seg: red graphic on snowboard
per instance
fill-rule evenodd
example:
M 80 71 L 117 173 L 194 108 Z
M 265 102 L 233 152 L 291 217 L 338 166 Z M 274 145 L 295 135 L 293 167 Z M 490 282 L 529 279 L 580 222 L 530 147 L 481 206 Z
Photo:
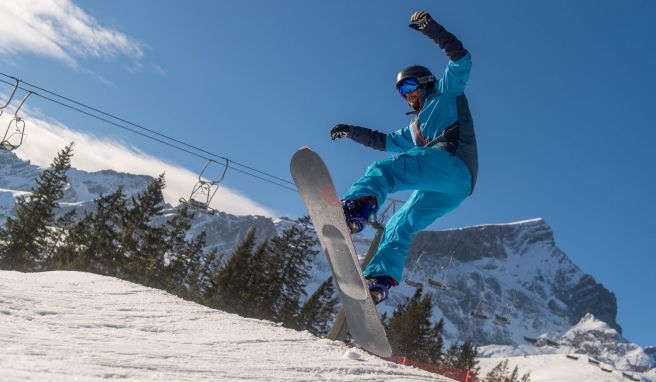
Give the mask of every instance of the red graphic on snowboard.
M 338 206 L 340 205 L 340 201 L 332 188 L 322 188 L 321 190 L 320 188 L 320 193 L 321 199 L 329 205 Z

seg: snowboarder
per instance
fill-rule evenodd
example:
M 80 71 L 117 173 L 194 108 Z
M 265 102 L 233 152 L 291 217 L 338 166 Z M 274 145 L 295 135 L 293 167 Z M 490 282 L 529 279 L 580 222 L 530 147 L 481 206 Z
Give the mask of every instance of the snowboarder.
M 363 272 L 374 302 L 378 303 L 386 299 L 390 288 L 401 282 L 403 268 L 413 236 L 440 217 L 457 207 L 473 190 L 476 180 L 478 167 L 477 150 L 473 122 L 464 91 L 471 70 L 471 56 L 458 39 L 433 19 L 427 12 L 419 11 L 412 14 L 410 26 L 432 39 L 446 54 L 449 60 L 442 78 L 437 79 L 428 68 L 417 65 L 408 67 L 399 72 L 396 79 L 396 88 L 412 110 L 413 120 L 408 126 L 391 133 L 384 133 L 355 125 L 337 124 L 330 131 L 332 140 L 348 137 L 359 143 L 380 150 L 400 153 L 390 158 L 375 162 L 369 166 L 364 176 L 356 182 L 343 197 L 342 204 L 351 233 L 361 232 L 369 218 L 385 200 L 388 194 L 403 190 L 414 190 L 410 198 L 394 215 L 387 224 L 376 254 Z

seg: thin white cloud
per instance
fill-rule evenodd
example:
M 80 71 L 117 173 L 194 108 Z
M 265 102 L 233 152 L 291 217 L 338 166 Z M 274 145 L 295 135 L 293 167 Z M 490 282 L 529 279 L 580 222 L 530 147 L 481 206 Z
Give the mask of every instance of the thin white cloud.
M 79 67 L 78 59 L 83 58 L 114 57 L 120 54 L 139 60 L 143 57 L 142 44 L 121 32 L 101 25 L 70 0 L 1 0 L 0 5 L 0 56 L 10 56 L 17 53 L 29 53 L 54 58 L 74 67 Z
M 24 142 L 15 152 L 21 159 L 29 160 L 34 164 L 44 167 L 50 165 L 57 152 L 71 142 L 75 142 L 72 167 L 90 172 L 110 169 L 120 172 L 143 175 L 157 176 L 165 171 L 166 177 L 165 200 L 175 206 L 181 197 L 188 199 L 194 186 L 198 180 L 198 174 L 176 165 L 161 160 L 118 142 L 73 130 L 60 123 L 46 121 L 37 117 L 37 113 L 29 113 L 29 108 L 23 116 L 27 124 L 25 129 L 26 135 Z M 277 216 L 272 211 L 233 190 L 221 185 L 212 201 L 211 206 L 216 209 L 237 215 L 258 215 L 272 217 Z M 11 117 L 6 114 L 0 117 L 0 139 L 4 133 Z

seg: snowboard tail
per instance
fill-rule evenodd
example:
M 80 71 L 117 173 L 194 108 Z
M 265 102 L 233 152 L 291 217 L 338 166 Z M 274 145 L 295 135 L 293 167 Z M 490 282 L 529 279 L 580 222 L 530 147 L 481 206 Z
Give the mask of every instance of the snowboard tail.
M 320 156 L 308 147 L 303 147 L 296 152 L 292 158 L 290 165 L 292 176 L 308 210 L 312 223 L 326 255 L 345 311 L 350 333 L 356 345 L 370 352 L 383 357 L 389 357 L 392 353 L 390 345 L 363 276 L 341 205 L 328 170 Z

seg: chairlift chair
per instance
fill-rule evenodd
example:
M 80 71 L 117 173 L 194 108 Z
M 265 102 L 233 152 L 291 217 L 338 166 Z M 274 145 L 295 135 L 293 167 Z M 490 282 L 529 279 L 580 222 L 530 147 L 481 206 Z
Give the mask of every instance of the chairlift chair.
M 509 324 L 510 322 L 510 314 L 512 313 L 512 309 L 510 303 L 504 305 L 503 313 L 499 313 L 495 314 L 495 320 L 503 324 Z
M 622 372 L 622 375 L 623 377 L 633 381 L 638 381 L 642 380 L 640 378 L 635 376 L 632 374 L 626 372 Z
M 446 267 L 442 268 L 443 270 L 442 275 L 441 273 L 441 278 L 438 280 L 430 278 L 428 280 L 429 284 L 436 288 L 441 290 L 445 290 L 446 288 L 446 283 L 448 272 L 451 267 L 453 261 L 453 257 L 452 255 L 449 257 L 449 261 Z
M 197 183 L 195 183 L 188 201 L 181 197 L 180 202 L 194 208 L 194 209 L 207 212 L 214 215 L 217 211 L 210 207 L 210 203 L 214 196 L 218 190 L 218 185 L 224 180 L 229 164 L 228 159 L 225 159 L 224 169 L 219 178 L 215 180 L 206 180 L 204 176 L 211 164 L 216 162 L 210 159 L 206 163 L 203 169 L 200 173 Z
M 476 306 L 476 307 L 471 313 L 472 316 L 477 319 L 482 320 L 487 320 L 489 317 L 480 310 L 481 303 L 484 301 L 481 298 Z
M 538 338 L 528 337 L 529 336 L 525 336 L 523 337 L 526 342 L 533 344 L 537 344 L 538 340 Z
M 590 357 L 588 357 L 588 363 L 599 366 L 600 365 L 600 361 L 594 358 Z
M 29 90 L 16 109 L 13 117 L 9 123 L 0 142 L 0 149 L 7 151 L 12 151 L 20 147 L 23 142 L 25 134 L 25 121 L 17 114 L 29 97 L 34 93 Z M 12 77 L 16 82 L 15 86 L 8 100 L 3 106 L 0 106 L 0 117 L 4 111 L 11 102 L 19 86 L 20 80 L 16 78 Z
M 553 347 L 558 348 L 561 346 L 560 343 L 557 342 L 549 339 L 546 339 L 546 344 Z
M 428 281 L 429 284 L 434 287 L 441 290 L 445 290 L 446 288 L 446 286 L 444 282 L 439 280 L 434 280 L 436 279 L 429 278 Z
M 403 281 L 405 281 L 405 283 L 415 288 L 420 289 L 418 288 L 423 288 L 423 284 L 420 282 L 412 280 L 412 279 L 407 278 Z M 425 253 L 424 249 L 420 250 L 419 255 L 411 271 L 409 273 L 414 274 L 417 268 L 419 262 L 422 257 Z
M 495 314 L 495 320 L 499 322 L 504 324 L 508 324 L 510 323 L 510 319 L 508 317 L 497 314 Z
M 409 285 L 415 288 L 420 289 L 418 288 L 423 288 L 423 284 L 419 282 L 414 281 L 410 279 L 405 279 L 404 282 Z

